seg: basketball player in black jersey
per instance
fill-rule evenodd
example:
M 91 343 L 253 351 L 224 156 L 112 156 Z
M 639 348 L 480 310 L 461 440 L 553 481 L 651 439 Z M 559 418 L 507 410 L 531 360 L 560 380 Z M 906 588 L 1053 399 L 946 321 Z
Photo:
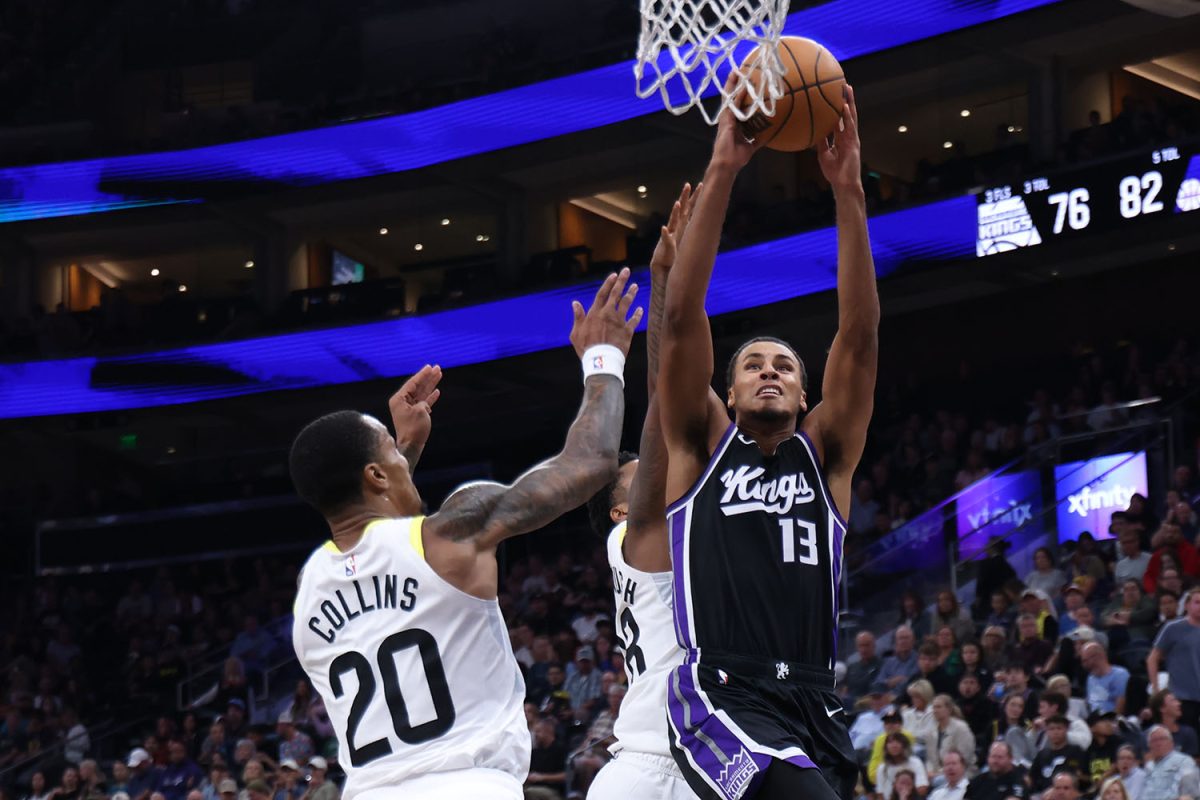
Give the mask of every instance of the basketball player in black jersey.
M 839 326 L 826 363 L 821 402 L 809 411 L 805 366 L 794 348 L 777 338 L 758 337 L 740 346 L 729 366 L 727 404 L 736 422 L 708 403 L 714 349 L 704 301 L 733 182 L 757 148 L 727 112 L 722 116 L 700 198 L 667 285 L 658 397 L 668 456 L 668 523 L 672 545 L 676 631 L 685 652 L 685 663 L 671 674 L 668 690 L 668 718 L 673 754 L 693 789 L 703 798 L 850 798 L 855 780 L 854 752 L 834 688 L 839 584 L 852 474 L 861 456 L 873 405 L 880 311 L 868 236 L 854 93 L 847 87 L 839 129 L 818 150 L 819 165 L 834 192 L 837 206 Z

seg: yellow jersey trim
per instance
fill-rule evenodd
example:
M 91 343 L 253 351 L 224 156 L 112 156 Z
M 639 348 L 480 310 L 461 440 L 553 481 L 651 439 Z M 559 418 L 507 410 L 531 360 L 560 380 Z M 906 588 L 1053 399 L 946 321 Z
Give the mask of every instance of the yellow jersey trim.
M 425 560 L 425 553 L 422 533 L 424 516 L 418 516 L 410 519 L 410 528 L 409 532 L 410 542 L 414 550 L 422 560 Z
M 627 532 L 627 525 L 626 521 L 622 521 L 616 526 L 618 531 L 617 535 L 618 537 L 618 547 L 623 546 L 623 542 Z

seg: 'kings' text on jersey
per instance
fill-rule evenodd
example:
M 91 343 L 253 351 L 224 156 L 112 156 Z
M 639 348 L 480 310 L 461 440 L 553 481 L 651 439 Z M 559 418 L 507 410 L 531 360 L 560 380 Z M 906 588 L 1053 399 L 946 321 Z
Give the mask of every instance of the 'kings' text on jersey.
M 836 656 L 842 550 L 846 527 L 833 504 L 813 444 L 802 431 L 781 443 L 773 455 L 765 455 L 755 442 L 731 424 L 695 487 L 667 510 L 675 570 L 674 602 L 677 639 L 683 648 L 806 664 L 818 669 L 832 669 Z

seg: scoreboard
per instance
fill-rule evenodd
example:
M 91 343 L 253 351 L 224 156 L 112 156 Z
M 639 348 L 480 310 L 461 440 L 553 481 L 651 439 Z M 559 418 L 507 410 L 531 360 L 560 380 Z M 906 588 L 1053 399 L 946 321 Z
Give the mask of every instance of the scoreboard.
M 1031 176 L 1016 184 L 987 187 L 977 195 L 977 257 L 1037 246 L 1050 240 L 1079 238 L 1097 232 L 1132 231 L 1146 220 L 1193 213 L 1200 224 L 1200 147 L 1194 142 L 1160 147 L 1134 155 L 1052 174 Z

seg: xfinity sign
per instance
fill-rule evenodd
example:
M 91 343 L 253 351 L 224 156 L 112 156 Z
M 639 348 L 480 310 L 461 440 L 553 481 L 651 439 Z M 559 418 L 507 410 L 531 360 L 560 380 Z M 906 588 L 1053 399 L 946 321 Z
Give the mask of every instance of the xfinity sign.
M 1145 450 L 1100 457 L 1086 461 L 1072 462 L 1055 467 L 1055 475 L 1058 533 L 1060 541 L 1075 541 L 1083 531 L 1089 531 L 1097 539 L 1112 538 L 1108 531 L 1112 512 L 1126 509 L 1133 494 L 1148 494 L 1147 468 Z
M 956 518 L 960 558 L 972 558 L 984 551 L 989 537 L 997 536 L 1005 538 L 1018 549 L 1024 543 L 1044 534 L 1042 519 L 1042 492 L 1039 475 L 1035 469 L 984 478 L 963 490 L 956 500 Z

